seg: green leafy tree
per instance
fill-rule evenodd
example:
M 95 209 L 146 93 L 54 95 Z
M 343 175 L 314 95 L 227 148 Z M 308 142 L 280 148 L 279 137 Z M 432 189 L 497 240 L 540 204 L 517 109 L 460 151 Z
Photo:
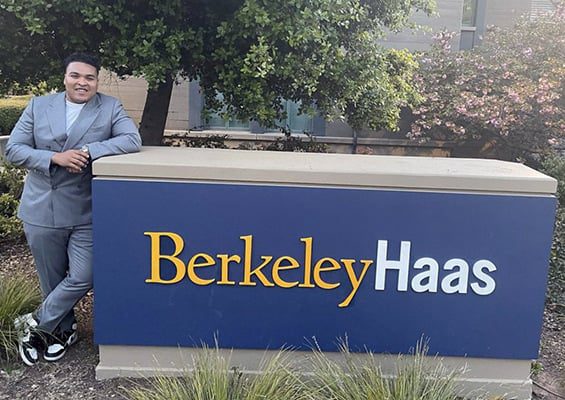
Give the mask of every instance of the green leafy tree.
M 217 30 L 218 43 L 207 62 L 208 66 L 200 77 L 208 105 L 225 105 L 215 103 L 217 92 L 222 93 L 228 113 L 241 119 L 254 118 L 268 126 L 283 114 L 281 104 L 283 99 L 301 102 L 303 111 L 311 111 L 313 107 L 330 119 L 343 117 L 355 128 L 363 127 L 396 129 L 400 107 L 416 103 L 418 96 L 409 80 L 417 65 L 409 52 L 382 48 L 377 41 L 385 35 L 385 27 L 394 30 L 406 26 L 409 13 L 412 7 L 429 8 L 428 2 L 422 1 L 393 2 L 345 0 L 294 0 L 288 1 L 246 0 L 231 20 L 221 23 Z
M 146 144 L 155 143 L 154 133 L 162 135 L 174 79 L 183 72 L 182 63 L 183 57 L 195 53 L 194 46 L 198 46 L 198 42 L 187 18 L 188 9 L 181 0 L 158 1 L 62 0 L 55 0 L 47 2 L 43 0 L 0 0 L 0 8 L 16 16 L 32 37 L 48 38 L 61 56 L 53 59 L 59 65 L 66 54 L 76 51 L 87 51 L 96 53 L 100 56 L 103 66 L 121 76 L 143 76 L 150 85 L 142 121 L 141 128 Z M 61 67 L 55 73 L 61 82 Z M 59 87 L 52 84 L 49 88 Z M 51 54 L 46 57 L 52 59 Z
M 493 28 L 487 34 L 482 45 L 468 51 L 452 52 L 448 46 L 453 35 L 441 33 L 433 50 L 420 58 L 421 68 L 417 78 L 425 99 L 414 112 L 416 118 L 410 136 L 416 139 L 448 139 L 476 148 L 474 156 L 489 156 L 507 160 L 522 160 L 537 166 L 544 155 L 563 140 L 565 135 L 564 103 L 565 83 L 565 20 L 562 6 L 558 6 L 554 14 L 534 20 L 523 19 L 511 28 Z
M 105 67 L 121 76 L 131 75 L 144 77 L 150 85 L 141 124 L 141 132 L 145 144 L 161 144 L 171 91 L 175 80 L 180 77 L 199 79 L 208 107 L 241 119 L 254 119 L 271 126 L 274 119 L 285 117 L 280 101 L 287 99 L 301 102 L 303 110 L 312 112 L 314 107 L 326 117 L 343 118 L 356 128 L 363 126 L 395 129 L 401 107 L 415 104 L 419 98 L 410 80 L 417 65 L 409 52 L 385 49 L 376 42 L 386 33 L 406 27 L 411 10 L 431 11 L 433 0 L 386 1 L 382 0 L 230 0 L 216 1 L 194 0 L 117 0 L 0 0 L 0 8 L 17 16 L 29 32 L 37 36 L 48 36 L 67 51 L 84 49 L 99 52 Z M 223 94 L 223 100 L 218 100 L 218 93 Z
M 47 36 L 32 35 L 26 31 L 24 23 L 12 12 L 14 10 L 0 7 L 0 54 L 0 95 L 13 94 L 26 94 L 36 85 L 40 82 L 50 81 L 50 85 L 54 87 L 63 82 L 60 74 L 60 64 L 57 60 L 59 55 L 57 49 Z M 57 81 L 51 80 L 59 73 Z

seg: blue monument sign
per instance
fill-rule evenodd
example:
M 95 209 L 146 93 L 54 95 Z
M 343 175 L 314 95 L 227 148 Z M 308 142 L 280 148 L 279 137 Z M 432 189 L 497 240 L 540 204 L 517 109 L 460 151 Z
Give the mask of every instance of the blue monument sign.
M 150 149 L 138 154 L 115 158 L 98 165 L 98 176 L 93 183 L 95 291 L 95 340 L 103 349 L 117 346 L 192 348 L 218 340 L 220 347 L 248 350 L 279 349 L 283 347 L 306 350 L 315 345 L 326 351 L 336 351 L 341 340 L 347 339 L 352 352 L 405 353 L 422 337 L 429 339 L 430 353 L 444 356 L 489 359 L 526 360 L 537 358 L 556 200 L 550 193 L 556 187 L 553 180 L 517 164 L 478 160 L 444 160 L 330 155 L 274 155 L 263 176 L 256 171 L 263 168 L 256 152 L 189 152 L 183 159 L 179 149 Z M 287 170 L 281 170 L 275 157 L 297 157 Z M 109 176 L 118 168 L 124 168 L 123 176 Z M 513 176 L 517 170 L 523 181 Z

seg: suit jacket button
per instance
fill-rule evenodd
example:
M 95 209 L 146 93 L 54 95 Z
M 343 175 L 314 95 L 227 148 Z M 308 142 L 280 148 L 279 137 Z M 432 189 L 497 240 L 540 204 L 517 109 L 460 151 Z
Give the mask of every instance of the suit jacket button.
M 53 185 L 52 188 L 54 190 L 58 189 L 57 188 L 57 185 Z

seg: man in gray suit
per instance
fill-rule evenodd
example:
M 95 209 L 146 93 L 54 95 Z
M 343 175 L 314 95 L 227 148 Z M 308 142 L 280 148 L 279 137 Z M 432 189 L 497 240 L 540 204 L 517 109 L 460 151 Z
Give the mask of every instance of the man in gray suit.
M 26 167 L 29 171 L 25 183 L 18 215 L 24 223 L 24 231 L 35 262 L 44 299 L 37 311 L 17 319 L 16 325 L 25 329 L 20 341 L 19 348 L 21 359 L 29 366 L 37 363 L 41 350 L 46 361 L 58 361 L 77 338 L 74 305 L 92 288 L 92 272 L 91 161 L 100 157 L 139 151 L 141 142 L 138 130 L 117 99 L 97 93 L 100 66 L 97 58 L 86 54 L 76 53 L 66 58 L 64 81 L 66 92 L 33 98 L 27 106 L 11 134 L 6 149 L 6 158 L 13 164 Z

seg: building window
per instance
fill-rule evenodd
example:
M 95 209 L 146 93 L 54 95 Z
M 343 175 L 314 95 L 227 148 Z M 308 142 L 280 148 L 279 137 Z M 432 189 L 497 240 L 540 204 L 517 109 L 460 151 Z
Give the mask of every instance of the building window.
M 477 11 L 477 0 L 464 0 L 463 5 L 462 27 L 476 27 Z
M 299 114 L 299 110 L 300 104 L 292 101 L 284 101 L 283 106 L 287 116 L 285 119 L 275 121 L 276 128 L 263 129 L 263 131 L 274 132 L 280 132 L 279 128 L 288 129 L 293 133 L 314 132 L 314 127 L 313 118 L 305 114 Z M 232 118 L 227 119 L 222 117 L 222 112 L 208 112 L 204 108 L 202 118 L 205 122 L 204 126 L 208 129 L 229 130 L 238 130 L 243 131 L 250 130 L 250 125 L 248 121 L 243 121 Z M 222 95 L 218 94 L 217 98 L 222 101 Z
M 223 118 L 221 114 L 224 110 L 217 112 L 211 112 L 203 109 L 202 115 L 202 119 L 205 123 L 205 127 L 209 129 L 213 129 L 242 130 L 249 130 L 249 121 L 243 121 L 232 118 Z M 223 100 L 223 95 L 219 93 L 216 97 L 219 101 Z
M 481 42 L 485 27 L 485 18 L 486 0 L 464 0 L 463 5 L 461 26 L 460 49 L 464 50 L 472 48 Z
M 289 129 L 293 133 L 301 133 L 306 132 L 310 133 L 314 132 L 314 126 L 312 117 L 306 114 L 299 114 L 300 103 L 288 100 L 283 102 L 283 107 L 286 112 L 287 117 L 285 119 L 276 121 L 275 123 L 277 127 L 285 129 Z M 278 131 L 278 129 L 274 129 L 270 131 Z
M 206 109 L 204 98 L 201 92 L 197 79 L 189 82 L 188 110 L 189 116 L 189 130 L 207 130 L 245 131 L 256 134 L 268 132 L 279 132 L 281 129 L 268 129 L 260 125 L 255 121 L 243 121 L 232 118 L 223 118 L 222 111 L 216 112 L 212 112 Z M 287 115 L 284 120 L 275 121 L 275 125 L 282 128 L 289 128 L 292 133 L 301 133 L 305 132 L 320 136 L 325 136 L 326 124 L 324 118 L 318 115 L 313 117 L 306 114 L 299 114 L 300 104 L 292 101 L 284 101 L 282 104 Z M 218 100 L 223 100 L 222 95 L 218 95 Z

